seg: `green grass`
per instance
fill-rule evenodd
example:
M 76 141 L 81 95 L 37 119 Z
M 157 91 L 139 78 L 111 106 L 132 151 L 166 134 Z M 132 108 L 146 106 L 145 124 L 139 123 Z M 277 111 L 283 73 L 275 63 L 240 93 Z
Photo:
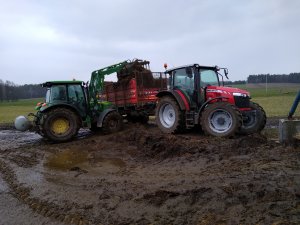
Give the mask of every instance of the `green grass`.
M 270 83 L 272 84 L 268 84 L 267 89 L 265 84 L 253 84 L 235 85 L 231 86 L 249 91 L 253 101 L 261 105 L 265 110 L 268 117 L 287 117 L 289 111 L 292 105 L 297 93 L 300 89 L 300 84 L 290 84 L 282 83 L 284 84 L 277 83 L 279 84 Z M 297 115 L 297 110 L 295 114 Z
M 295 98 L 295 96 L 287 96 L 283 95 L 285 96 L 276 96 L 262 97 L 258 97 L 251 99 L 253 101 L 261 105 L 264 109 L 266 111 L 267 117 L 287 117 L 289 111 Z M 297 110 L 295 114 L 296 116 L 297 114 Z
M 265 84 L 250 84 L 236 85 L 232 85 L 232 87 L 234 87 L 246 90 L 250 92 L 252 98 L 260 97 L 264 97 L 283 96 L 295 96 L 296 94 L 300 89 L 300 84 L 285 84 L 287 83 L 282 84 L 278 83 L 279 84 L 273 84 L 273 83 L 267 85 L 267 89 Z
M 0 102 L 0 123 L 12 123 L 17 116 L 22 115 L 29 115 L 27 114 L 31 112 L 35 113 L 35 109 L 34 108 L 38 102 L 42 102 L 44 100 L 39 98 L 37 99 L 26 99 L 10 102 Z

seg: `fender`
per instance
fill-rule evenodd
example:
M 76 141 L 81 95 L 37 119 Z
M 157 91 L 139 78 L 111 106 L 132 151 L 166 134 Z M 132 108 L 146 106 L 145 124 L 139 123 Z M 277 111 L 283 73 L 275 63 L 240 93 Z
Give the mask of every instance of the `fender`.
M 225 97 L 221 96 L 219 97 L 213 98 L 208 100 L 203 103 L 199 110 L 197 114 L 197 118 L 199 118 L 201 113 L 204 109 L 211 101 L 216 100 L 228 99 L 228 97 Z
M 110 108 L 111 109 L 106 109 L 102 112 L 100 114 L 98 118 L 97 119 L 97 127 L 102 127 L 102 124 L 104 119 L 107 114 L 113 111 L 117 111 L 116 109 Z
M 167 91 L 162 91 L 157 94 L 156 97 L 160 98 L 164 96 L 172 96 L 177 102 L 178 103 L 181 110 L 185 110 L 189 111 L 190 109 L 190 105 L 189 101 L 185 95 L 179 90 L 165 90 Z

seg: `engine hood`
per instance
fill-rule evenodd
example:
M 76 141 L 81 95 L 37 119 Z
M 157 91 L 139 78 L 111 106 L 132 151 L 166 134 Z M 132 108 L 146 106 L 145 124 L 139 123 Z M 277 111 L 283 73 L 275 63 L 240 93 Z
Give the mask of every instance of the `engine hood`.
M 209 93 L 209 92 L 213 92 L 223 94 L 228 95 L 245 96 L 243 97 L 249 96 L 250 98 L 250 93 L 247 91 L 242 89 L 230 87 L 218 86 L 208 86 L 206 91 Z

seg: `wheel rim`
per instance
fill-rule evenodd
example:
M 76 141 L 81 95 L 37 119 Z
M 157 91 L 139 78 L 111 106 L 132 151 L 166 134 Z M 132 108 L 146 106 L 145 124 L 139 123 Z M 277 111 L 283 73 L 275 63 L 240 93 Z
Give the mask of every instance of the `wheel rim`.
M 57 118 L 59 119 L 55 119 L 52 123 L 51 128 L 52 132 L 58 135 L 64 134 L 65 133 L 69 130 L 70 126 L 69 121 L 67 119 L 63 118 Z
M 167 103 L 166 103 L 162 105 L 159 110 L 159 118 L 161 123 L 164 127 L 169 128 L 173 126 L 175 122 L 175 112 L 174 108 L 171 104 Z
M 224 110 L 219 109 L 213 112 L 212 112 L 209 118 L 209 122 L 211 130 L 212 130 L 216 133 L 224 133 L 228 131 L 232 126 L 232 118 L 231 114 Z

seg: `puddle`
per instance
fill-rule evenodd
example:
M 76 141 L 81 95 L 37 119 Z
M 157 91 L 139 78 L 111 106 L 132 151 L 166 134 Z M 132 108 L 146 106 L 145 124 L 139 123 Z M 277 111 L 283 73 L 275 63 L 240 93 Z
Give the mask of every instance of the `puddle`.
M 14 130 L 0 130 L 0 150 L 5 150 L 19 147 L 23 145 L 37 143 L 41 141 L 42 140 L 41 136 L 33 132 L 22 132 Z
M 122 159 L 118 158 L 103 157 L 103 156 L 98 153 L 90 153 L 84 150 L 80 149 L 65 149 L 48 157 L 43 165 L 48 168 L 53 169 L 67 171 L 72 170 L 75 168 L 86 168 L 87 166 L 94 167 L 105 167 L 105 166 L 121 168 L 126 166 L 126 164 Z
M 118 158 L 104 158 L 100 157 L 98 158 L 97 158 L 93 161 L 98 165 L 105 164 L 107 163 L 117 167 L 125 167 L 126 165 L 126 164 L 122 159 Z
M 43 165 L 51 169 L 64 170 L 69 170 L 74 167 L 78 166 L 78 165 L 88 161 L 88 153 L 85 151 L 66 149 L 68 150 L 61 151 L 52 155 L 48 157 L 46 162 Z

